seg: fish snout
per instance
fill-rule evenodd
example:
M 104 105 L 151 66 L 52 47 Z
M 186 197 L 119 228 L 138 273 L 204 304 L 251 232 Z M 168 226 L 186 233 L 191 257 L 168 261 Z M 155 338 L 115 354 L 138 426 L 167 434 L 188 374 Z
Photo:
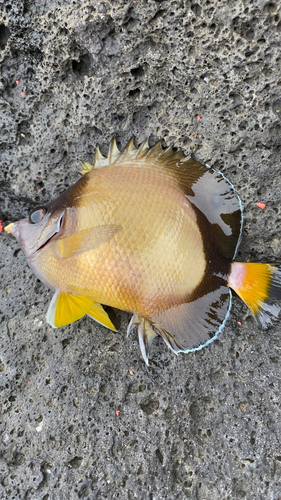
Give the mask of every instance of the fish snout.
M 11 233 L 17 240 L 19 237 L 19 226 L 18 222 L 15 222 L 10 224 L 4 228 L 7 233 Z

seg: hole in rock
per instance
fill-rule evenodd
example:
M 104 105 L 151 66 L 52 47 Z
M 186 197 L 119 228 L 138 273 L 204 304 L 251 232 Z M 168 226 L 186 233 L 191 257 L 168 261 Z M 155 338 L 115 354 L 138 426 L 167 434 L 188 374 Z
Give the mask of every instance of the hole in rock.
M 86 55 L 81 55 L 79 61 L 74 60 L 72 61 L 72 65 L 73 73 L 77 76 L 82 77 L 89 74 L 90 66 L 91 65 L 90 58 L 88 54 L 84 54 Z
M 0 24 L 0 50 L 5 48 L 7 44 L 9 37 L 10 39 L 11 33 L 8 27 L 3 24 Z

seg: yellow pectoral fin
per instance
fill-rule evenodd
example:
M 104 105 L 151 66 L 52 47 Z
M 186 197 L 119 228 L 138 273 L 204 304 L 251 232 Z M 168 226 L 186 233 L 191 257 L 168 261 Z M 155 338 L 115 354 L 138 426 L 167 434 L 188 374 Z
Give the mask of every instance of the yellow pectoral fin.
M 114 331 L 117 331 L 110 319 L 108 315 L 101 305 L 101 304 L 93 302 L 92 304 L 92 308 L 91 309 L 87 314 L 96 321 L 106 327 Z
M 86 297 L 75 295 L 68 293 L 62 292 L 58 290 L 55 293 L 49 306 L 47 314 L 47 322 L 55 328 L 67 325 L 76 321 L 81 318 L 91 310 L 93 304 L 92 300 Z
M 67 258 L 75 254 L 83 253 L 83 252 L 97 248 L 102 244 L 105 243 L 115 236 L 122 228 L 121 226 L 111 225 L 105 225 L 87 229 L 57 240 L 62 258 Z

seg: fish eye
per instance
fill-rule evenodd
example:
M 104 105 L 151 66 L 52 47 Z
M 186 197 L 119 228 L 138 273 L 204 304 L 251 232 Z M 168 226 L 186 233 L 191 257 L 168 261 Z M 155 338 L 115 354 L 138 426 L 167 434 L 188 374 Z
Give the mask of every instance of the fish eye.
M 37 224 L 43 219 L 47 212 L 47 209 L 44 207 L 38 207 L 30 213 L 29 218 L 30 223 L 35 224 Z

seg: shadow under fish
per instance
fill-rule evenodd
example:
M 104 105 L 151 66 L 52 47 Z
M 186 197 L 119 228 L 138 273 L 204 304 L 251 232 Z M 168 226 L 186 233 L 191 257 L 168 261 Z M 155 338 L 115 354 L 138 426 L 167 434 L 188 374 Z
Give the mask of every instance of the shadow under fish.
M 232 185 L 222 174 L 185 156 L 181 150 L 175 154 L 172 147 L 163 150 L 160 141 L 150 148 L 147 140 L 135 149 L 134 138 L 130 140 L 122 153 L 112 139 L 107 157 L 103 157 L 97 147 L 94 165 L 83 162 L 82 178 L 55 200 L 32 211 L 29 217 L 9 225 L 5 229 L 16 237 L 26 256 L 29 266 L 42 282 L 55 291 L 47 313 L 47 321 L 55 328 L 77 321 L 86 314 L 108 328 L 116 330 L 101 304 L 133 312 L 127 333 L 138 325 L 140 347 L 144 360 L 148 363 L 149 350 L 154 337 L 159 334 L 174 353 L 199 350 L 214 340 L 224 325 L 231 307 L 231 288 L 247 304 L 261 329 L 269 328 L 279 315 L 280 305 L 275 301 L 281 299 L 281 270 L 269 264 L 233 262 L 240 242 L 242 229 L 242 209 L 241 202 Z

